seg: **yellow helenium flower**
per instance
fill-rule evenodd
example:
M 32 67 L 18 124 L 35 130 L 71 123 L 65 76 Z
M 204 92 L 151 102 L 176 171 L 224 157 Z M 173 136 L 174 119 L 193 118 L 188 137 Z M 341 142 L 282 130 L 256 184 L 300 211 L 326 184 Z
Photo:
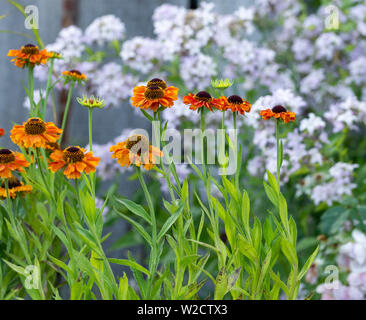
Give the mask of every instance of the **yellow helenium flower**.
M 102 108 L 106 105 L 105 104 L 104 100 L 103 100 L 98 97 L 94 97 L 93 95 L 89 97 L 85 96 L 82 97 L 84 98 L 77 98 L 78 103 L 82 105 L 83 106 L 90 108 Z

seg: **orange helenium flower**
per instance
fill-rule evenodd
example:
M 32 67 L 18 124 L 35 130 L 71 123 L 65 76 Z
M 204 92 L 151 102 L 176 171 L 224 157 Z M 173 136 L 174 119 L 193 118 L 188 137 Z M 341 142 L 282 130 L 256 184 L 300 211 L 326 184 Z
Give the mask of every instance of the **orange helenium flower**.
M 39 50 L 38 46 L 31 44 L 23 45 L 20 50 L 9 50 L 8 56 L 16 58 L 11 60 L 17 67 L 22 68 L 26 66 L 34 67 L 35 65 L 46 64 L 47 60 L 53 57 L 53 54 L 45 49 Z
M 163 153 L 159 149 L 155 147 L 150 145 L 148 140 L 145 136 L 136 134 L 131 136 L 126 140 L 115 145 L 110 148 L 110 152 L 113 152 L 112 158 L 118 159 L 118 162 L 123 168 L 124 166 L 129 167 L 132 163 L 139 167 L 142 165 L 146 170 L 152 169 L 156 163 L 156 157 L 162 157 Z
M 78 70 L 72 69 L 74 70 L 66 71 L 62 72 L 62 76 L 63 75 L 70 80 L 79 81 L 85 81 L 87 79 L 86 75 L 82 73 Z
M 24 167 L 28 167 L 29 166 L 29 162 L 25 160 L 25 159 L 24 155 L 20 153 L 16 153 L 8 149 L 0 149 L 0 177 L 3 178 L 8 178 L 12 177 L 12 171 L 16 170 L 20 172 L 24 172 Z
M 5 134 L 5 130 L 2 128 L 0 128 L 0 137 L 1 137 Z
M 251 108 L 251 104 L 248 102 L 244 100 L 239 96 L 237 95 L 233 95 L 227 98 L 224 96 L 221 97 L 223 103 L 222 108 L 223 112 L 229 109 L 233 112 L 241 112 L 239 113 L 243 115 L 246 112 L 250 112 Z
M 187 105 L 190 105 L 190 109 L 192 110 L 196 110 L 200 108 L 204 107 L 213 112 L 212 107 L 213 107 L 220 110 L 222 109 L 223 101 L 220 99 L 212 98 L 212 97 L 208 92 L 204 91 L 201 91 L 196 94 L 189 93 L 189 95 L 183 97 L 183 103 Z
M 281 119 L 286 123 L 290 122 L 291 121 L 295 121 L 296 116 L 294 112 L 290 112 L 286 110 L 287 109 L 280 105 L 278 105 L 270 109 L 268 109 L 260 111 L 260 114 L 264 120 L 267 120 L 271 118 L 280 119 Z
M 62 169 L 66 167 L 63 173 L 67 178 L 72 179 L 77 179 L 81 177 L 81 173 L 85 172 L 87 175 L 91 172 L 95 172 L 100 160 L 100 158 L 93 156 L 93 152 L 87 152 L 86 154 L 86 149 L 81 148 L 77 146 L 71 146 L 63 150 L 55 150 L 49 157 L 54 161 L 49 163 L 49 169 L 54 172 Z
M 9 197 L 13 199 L 18 195 L 23 195 L 27 194 L 31 192 L 33 188 L 29 185 L 24 185 L 24 183 L 19 181 L 16 177 L 12 177 L 8 179 L 8 189 Z M 4 199 L 7 198 L 7 194 L 6 190 L 5 183 L 3 182 L 0 187 L 0 199 Z
M 148 82 L 147 86 L 138 86 L 133 89 L 133 96 L 131 99 L 132 105 L 138 107 L 142 109 L 150 109 L 155 112 L 161 106 L 168 108 L 174 106 L 174 101 L 178 99 L 177 95 L 179 89 L 173 86 L 167 87 L 166 82 L 158 78 L 154 78 Z
M 47 147 L 47 144 L 57 142 L 62 132 L 62 130 L 58 128 L 51 122 L 45 122 L 39 118 L 30 118 L 27 122 L 22 125 L 15 125 L 11 131 L 11 135 L 10 137 L 13 142 L 18 145 L 25 148 L 34 147 L 38 147 L 43 148 Z

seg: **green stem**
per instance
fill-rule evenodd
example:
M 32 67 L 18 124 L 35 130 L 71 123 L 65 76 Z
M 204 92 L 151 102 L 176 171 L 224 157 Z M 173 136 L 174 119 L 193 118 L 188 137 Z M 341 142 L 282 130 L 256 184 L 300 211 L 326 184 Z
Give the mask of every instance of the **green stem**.
M 51 87 L 52 75 L 54 63 L 54 59 L 51 59 L 50 66 L 48 72 L 48 78 L 47 83 L 46 92 L 44 100 L 43 107 L 42 115 L 43 119 L 45 118 L 46 114 L 46 110 L 49 94 L 50 91 L 52 86 Z
M 35 111 L 34 108 L 34 75 L 33 71 L 34 69 L 33 67 L 29 67 L 28 70 L 28 93 L 30 104 L 30 113 L 33 117 Z
M 89 136 L 89 145 L 90 151 L 94 151 L 92 149 L 92 115 L 93 109 L 91 108 L 89 108 Z
M 163 172 L 164 173 L 164 177 L 168 185 L 169 193 L 172 200 L 173 202 L 175 199 L 175 197 L 172 184 L 171 181 L 170 175 L 167 171 L 162 158 L 160 158 L 160 165 Z M 158 141 L 156 140 L 160 137 L 161 149 L 163 149 L 163 147 L 161 139 L 163 135 L 163 129 L 161 125 L 161 115 L 159 111 L 156 113 L 158 114 L 159 128 L 160 132 L 160 136 L 158 138 L 157 133 L 155 133 L 155 140 Z M 154 116 L 156 119 L 155 113 Z
M 237 112 L 234 112 L 233 115 L 234 130 L 235 134 L 234 139 L 234 148 L 235 158 L 238 163 L 238 157 L 238 147 L 237 149 L 238 143 L 237 126 Z M 235 185 L 237 190 L 239 190 L 239 178 L 240 168 L 237 168 L 235 174 Z
M 205 126 L 205 117 L 204 113 L 205 109 L 203 106 L 201 109 L 201 122 L 200 120 L 201 128 L 201 155 L 203 176 L 205 180 L 206 178 L 206 173 L 205 154 L 204 138 Z
M 63 117 L 62 125 L 61 130 L 62 128 L 62 132 L 61 135 L 59 139 L 60 145 L 62 142 L 62 140 L 64 133 L 66 123 L 69 110 L 72 94 L 75 85 L 75 81 L 72 81 L 71 87 L 70 88 L 68 94 L 67 100 Z
M 279 120 L 276 120 L 276 139 L 277 157 L 277 182 L 280 189 L 280 165 L 281 167 L 280 158 L 280 154 L 279 131 Z
M 93 108 L 89 108 L 88 111 L 88 115 L 89 115 L 88 119 L 89 127 L 89 147 L 91 152 L 93 151 L 93 147 L 92 146 L 93 142 L 92 137 L 92 130 Z M 93 195 L 95 198 L 95 177 L 96 177 L 92 171 L 90 174 L 91 188 L 92 186 Z
M 148 205 L 150 213 L 152 229 L 152 249 L 151 256 L 152 262 L 150 266 L 150 272 L 149 291 L 149 295 L 151 292 L 151 290 L 155 274 L 156 274 L 157 266 L 158 245 L 157 242 L 157 226 L 154 207 L 153 204 L 150 194 L 148 190 L 140 168 L 138 166 L 137 171 L 138 177 L 146 198 Z
M 5 177 L 4 181 L 6 192 L 7 199 L 8 213 L 12 224 L 15 225 L 15 222 L 14 217 L 12 204 L 9 192 L 9 188 L 8 179 L 6 178 Z

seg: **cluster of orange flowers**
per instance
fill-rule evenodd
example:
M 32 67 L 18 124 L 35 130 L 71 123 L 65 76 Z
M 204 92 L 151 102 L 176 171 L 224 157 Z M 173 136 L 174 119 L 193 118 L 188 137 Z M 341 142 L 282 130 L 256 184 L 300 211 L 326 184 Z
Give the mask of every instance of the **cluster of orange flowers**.
M 83 171 L 87 174 L 95 171 L 100 159 L 93 156 L 92 152 L 86 153 L 86 150 L 79 147 L 69 147 L 61 151 L 58 143 L 62 130 L 58 128 L 51 122 L 45 122 L 39 118 L 31 118 L 21 125 L 15 125 L 11 131 L 10 139 L 20 147 L 28 149 L 31 148 L 35 149 L 40 148 L 51 150 L 49 168 L 53 173 L 61 169 L 66 177 L 71 179 L 80 178 Z M 30 164 L 22 153 L 17 152 L 7 149 L 0 149 L 0 178 L 7 179 L 9 196 L 13 198 L 19 193 L 27 193 L 32 190 L 32 186 L 26 186 L 13 175 L 14 171 L 21 172 L 25 172 L 24 168 L 28 168 Z M 3 183 L 0 188 L 0 197 L 6 198 L 6 185 Z
M 172 107 L 177 99 L 178 88 L 172 86 L 168 87 L 165 81 L 155 78 L 148 82 L 146 86 L 138 86 L 134 88 L 131 100 L 133 106 L 139 107 L 142 109 L 149 109 L 156 112 L 160 106 L 166 108 Z M 238 95 L 232 95 L 228 97 L 222 96 L 219 98 L 214 98 L 206 91 L 201 91 L 195 94 L 191 93 L 183 97 L 183 103 L 190 106 L 188 107 L 192 110 L 199 110 L 202 108 L 206 108 L 211 111 L 215 109 L 223 111 L 231 110 L 233 112 L 237 112 L 243 115 L 251 111 L 251 104 Z M 281 119 L 286 123 L 291 121 L 295 121 L 295 113 L 287 111 L 283 106 L 278 105 L 270 109 L 260 111 L 260 114 L 265 121 L 271 118 Z
M 177 101 L 178 88 L 171 86 L 168 87 L 165 81 L 157 78 L 154 78 L 148 82 L 146 86 L 136 86 L 133 91 L 133 96 L 131 99 L 132 105 L 144 109 L 149 109 L 156 112 L 160 106 L 165 108 L 169 108 L 173 106 L 176 99 Z M 207 91 L 201 91 L 196 94 L 189 93 L 188 95 L 183 97 L 183 103 L 190 106 L 190 110 L 196 110 L 204 107 L 212 111 L 215 109 L 225 111 L 229 109 L 233 112 L 239 112 L 242 114 L 251 110 L 251 104 L 235 94 L 229 97 L 223 96 L 219 98 L 213 98 Z
M 51 122 L 45 122 L 39 118 L 30 118 L 27 122 L 13 127 L 10 137 L 13 142 L 23 148 L 43 148 L 51 150 L 49 168 L 53 173 L 62 170 L 65 176 L 70 179 L 78 179 L 84 171 L 87 174 L 96 171 L 100 158 L 93 156 L 93 152 L 89 152 L 78 146 L 69 146 L 62 151 L 58 143 L 62 130 L 58 128 Z M 111 147 L 112 157 L 116 159 L 120 165 L 128 167 L 132 164 L 149 170 L 153 168 L 158 158 L 163 156 L 162 151 L 149 144 L 148 137 L 138 134 L 131 136 L 126 140 Z M 164 80 L 154 78 L 148 82 L 146 86 L 138 86 L 134 88 L 131 100 L 132 105 L 142 109 L 157 112 L 162 108 L 170 108 L 178 98 L 178 87 L 168 86 Z M 0 178 L 7 180 L 7 191 L 3 182 L 0 186 L 0 198 L 8 195 L 13 198 L 19 193 L 27 193 L 32 190 L 32 186 L 26 186 L 12 175 L 14 171 L 23 172 L 30 164 L 22 153 L 14 152 L 8 149 L 0 149 Z M 251 111 L 251 104 L 238 95 L 234 95 L 227 97 L 214 98 L 207 91 L 201 91 L 195 94 L 191 93 L 183 97 L 183 103 L 193 110 L 202 110 L 207 109 L 211 111 L 216 110 L 237 112 L 243 115 Z M 49 52 L 45 49 L 39 50 L 38 46 L 28 44 L 23 46 L 18 50 L 10 50 L 7 56 L 16 57 L 12 60 L 16 66 L 21 68 L 28 67 L 32 68 L 37 65 L 46 64 L 48 59 L 61 57 L 57 53 Z M 282 106 L 278 105 L 270 109 L 263 110 L 259 113 L 265 121 L 273 117 L 286 123 L 295 120 L 295 113 L 289 112 Z M 78 70 L 69 70 L 62 73 L 65 79 L 65 83 L 71 81 L 86 82 L 86 76 Z M 5 130 L 0 128 L 0 137 L 5 134 Z

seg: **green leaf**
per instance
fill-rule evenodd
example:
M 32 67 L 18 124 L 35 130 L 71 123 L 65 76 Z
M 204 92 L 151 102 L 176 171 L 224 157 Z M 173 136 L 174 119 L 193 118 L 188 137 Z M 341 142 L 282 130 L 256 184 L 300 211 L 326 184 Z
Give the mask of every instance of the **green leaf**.
M 282 237 L 281 240 L 281 249 L 287 259 L 293 267 L 297 267 L 298 263 L 297 255 L 296 250 L 291 243 L 286 239 Z
M 287 232 L 290 232 L 289 225 L 288 217 L 287 204 L 286 200 L 282 194 L 280 192 L 279 195 L 279 213 L 282 224 Z
M 188 300 L 192 298 L 203 286 L 207 280 L 208 279 L 205 279 L 198 283 L 193 283 L 188 286 L 188 290 L 180 297 L 177 298 L 180 300 Z
M 140 224 L 124 214 L 117 209 L 115 208 L 117 213 L 126 220 L 134 226 L 141 235 L 150 245 L 150 246 L 152 245 L 152 241 L 150 235 L 146 232 L 144 227 Z
M 149 215 L 144 208 L 140 205 L 132 201 L 127 199 L 119 198 L 115 197 L 115 201 L 123 205 L 129 210 L 133 213 L 142 218 L 146 221 L 151 225 L 151 219 Z
M 237 202 L 235 203 L 239 203 L 238 189 L 237 191 L 235 187 L 225 176 L 222 176 L 222 180 L 225 188 L 229 193 L 232 198 Z
M 273 174 L 271 174 L 267 169 L 267 175 L 269 184 L 276 193 L 279 194 L 280 191 L 279 188 L 277 181 Z
M 140 109 L 144 116 L 151 122 L 154 120 L 153 117 L 144 110 L 142 109 Z
M 241 269 L 242 268 L 238 268 L 235 270 L 229 275 L 228 280 L 227 290 L 226 293 L 233 289 L 240 275 Z
M 242 235 L 238 234 L 238 243 L 240 252 L 250 260 L 254 263 L 257 263 L 258 259 L 256 250 L 251 243 L 246 240 Z
M 263 290 L 262 285 L 266 275 L 270 266 L 272 252 L 270 248 L 262 264 L 262 268 L 261 271 L 257 285 L 256 294 L 260 293 Z
M 298 281 L 299 281 L 304 277 L 308 270 L 310 268 L 314 261 L 317 255 L 319 250 L 319 246 L 317 246 L 317 247 L 310 257 L 308 259 L 302 268 L 298 275 Z
M 264 180 L 263 182 L 264 188 L 267 195 L 267 196 L 272 203 L 275 207 L 278 207 L 278 195 Z
M 217 300 L 222 300 L 224 297 L 227 291 L 228 285 L 228 277 L 226 269 L 223 266 L 216 277 L 215 286 L 214 299 Z
M 158 243 L 161 239 L 171 227 L 175 222 L 178 218 L 182 212 L 184 207 L 184 204 L 181 204 L 177 211 L 171 216 L 170 216 L 164 224 L 160 231 L 158 235 L 157 239 Z
M 249 228 L 250 228 L 249 224 L 250 212 L 250 200 L 247 192 L 244 189 L 243 193 L 242 202 L 242 221 L 245 229 L 248 235 L 250 235 Z
M 124 259 L 108 258 L 108 261 L 112 263 L 130 267 L 131 268 L 135 269 L 144 273 L 148 276 L 150 277 L 150 273 L 147 269 L 135 262 L 130 260 Z
M 287 297 L 289 297 L 289 292 L 287 287 L 285 283 L 281 280 L 279 276 L 271 270 L 270 269 L 270 274 L 275 283 L 277 283 L 277 284 L 284 292 Z

